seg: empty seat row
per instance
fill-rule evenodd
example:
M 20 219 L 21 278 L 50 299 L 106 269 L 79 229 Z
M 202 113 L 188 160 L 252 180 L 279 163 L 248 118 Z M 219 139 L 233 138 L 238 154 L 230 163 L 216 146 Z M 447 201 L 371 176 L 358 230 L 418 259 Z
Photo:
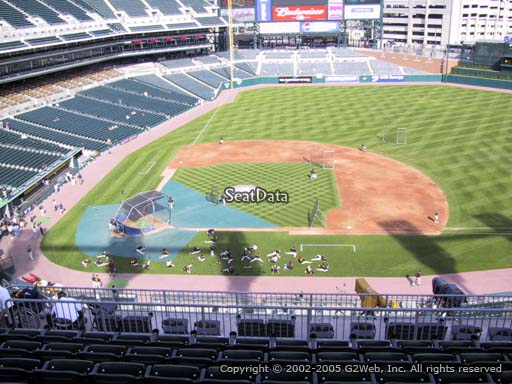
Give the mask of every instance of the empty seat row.
M 245 365 L 246 370 L 240 370 L 244 366 L 234 367 L 223 365 L 200 367 L 183 364 L 157 364 L 148 366 L 134 362 L 105 362 L 95 363 L 91 360 L 79 359 L 53 359 L 43 362 L 37 359 L 24 359 L 0 358 L 0 376 L 3 382 L 29 382 L 50 384 L 61 383 L 77 384 L 82 383 L 117 383 L 121 384 L 136 383 L 150 384 L 155 383 L 233 383 L 241 384 L 258 383 L 276 384 L 281 383 L 396 383 L 426 383 L 439 384 L 462 383 L 511 383 L 512 371 L 508 370 L 489 374 L 456 372 L 452 373 L 404 372 L 377 371 L 373 373 L 365 372 L 358 369 L 340 369 L 335 365 L 326 365 L 317 368 L 318 372 L 308 369 L 299 370 L 286 369 L 282 371 L 259 365 L 254 368 Z
M 136 79 L 124 79 L 108 84 L 110 87 L 136 93 L 142 96 L 162 99 L 171 102 L 176 103 L 174 102 L 183 103 L 191 106 L 196 103 L 196 99 L 192 97 L 177 93 L 175 91 L 158 87 L 140 82 Z
M 82 137 L 104 141 L 120 141 L 140 133 L 140 129 L 122 124 L 115 125 L 110 122 L 93 118 L 75 113 L 68 112 L 58 108 L 50 107 L 44 107 L 39 109 L 24 113 L 17 116 L 17 118 L 31 123 L 43 125 L 59 131 L 68 132 Z
M 50 141 L 56 143 L 62 143 L 62 144 L 78 148 L 84 147 L 89 150 L 102 151 L 107 148 L 107 143 L 92 140 L 84 137 L 80 137 L 69 132 L 46 129 L 27 122 L 9 119 L 5 119 L 4 122 L 9 122 L 11 131 L 22 133 Z
M 101 100 L 107 101 L 112 103 L 147 112 L 153 112 L 169 116 L 175 116 L 191 108 L 192 107 L 183 104 L 149 97 L 141 97 L 140 95 L 123 91 L 119 89 L 108 86 L 101 86 L 80 92 L 79 94 Z
M 145 75 L 143 76 L 139 76 L 133 79 L 141 83 L 147 84 L 153 87 L 173 92 L 176 100 L 185 103 L 196 104 L 199 99 L 188 94 L 183 90 L 170 83 L 170 82 L 162 79 L 155 75 Z
M 51 154 L 39 152 L 32 150 L 27 150 L 5 146 L 0 144 L 0 163 L 20 167 L 32 168 L 36 170 L 42 169 L 56 161 L 60 159 L 61 155 Z
M 176 74 L 164 75 L 163 77 L 172 83 L 205 100 L 209 100 L 213 98 L 214 94 L 214 90 L 210 87 L 203 83 L 183 73 L 174 73 Z
M 138 126 L 142 128 L 149 127 L 153 127 L 165 121 L 165 117 L 163 116 L 148 112 L 135 111 L 127 107 L 99 101 L 99 100 L 76 96 L 78 97 L 64 101 L 59 104 L 60 108 L 86 114 L 93 117 L 97 117 L 106 119 L 120 123 L 125 123 Z
M 197 71 L 192 71 L 188 73 L 191 76 L 203 82 L 216 89 L 220 87 L 226 80 L 225 78 L 220 76 L 217 74 L 207 70 L 201 70 Z

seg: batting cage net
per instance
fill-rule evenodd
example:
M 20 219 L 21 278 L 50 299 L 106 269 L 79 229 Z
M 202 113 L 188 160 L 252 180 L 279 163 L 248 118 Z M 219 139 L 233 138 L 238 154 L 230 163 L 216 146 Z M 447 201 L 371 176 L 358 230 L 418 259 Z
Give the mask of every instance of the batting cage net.
M 312 209 L 308 211 L 308 227 L 312 227 L 317 221 L 324 227 L 327 225 L 326 218 L 320 208 L 320 202 L 318 198 L 317 198 L 314 204 Z
M 217 186 L 213 185 L 212 185 L 210 190 L 205 194 L 206 200 L 215 204 L 219 204 L 220 200 L 220 196 L 218 192 Z
M 160 228 L 167 227 L 169 223 L 170 211 L 168 200 L 168 196 L 158 191 L 148 191 L 137 194 L 122 202 L 114 217 L 114 229 L 123 234 L 129 236 L 140 236 Z
M 334 161 L 335 151 L 331 150 L 326 150 L 320 147 L 314 146 L 310 146 L 309 151 L 307 158 L 308 162 L 311 167 L 318 167 L 324 169 L 334 169 Z

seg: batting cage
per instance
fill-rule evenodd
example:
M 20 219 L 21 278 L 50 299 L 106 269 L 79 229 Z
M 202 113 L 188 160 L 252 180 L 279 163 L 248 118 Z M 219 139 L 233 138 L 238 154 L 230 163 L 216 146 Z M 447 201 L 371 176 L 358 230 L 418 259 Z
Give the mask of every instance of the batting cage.
M 141 236 L 149 232 L 166 227 L 168 227 L 170 219 L 170 209 L 168 200 L 168 196 L 158 191 L 148 191 L 137 194 L 122 202 L 114 217 L 114 221 L 113 226 L 115 231 L 123 234 L 127 236 Z

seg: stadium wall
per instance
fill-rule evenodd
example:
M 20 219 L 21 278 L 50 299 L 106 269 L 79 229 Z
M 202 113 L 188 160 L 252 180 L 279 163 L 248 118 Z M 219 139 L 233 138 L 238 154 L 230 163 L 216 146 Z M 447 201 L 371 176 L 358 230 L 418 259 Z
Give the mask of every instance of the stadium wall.
M 376 75 L 370 76 L 366 75 L 360 76 L 352 76 L 335 75 L 331 76 L 324 76 L 320 77 L 312 76 L 298 76 L 294 77 L 290 76 L 274 77 L 258 77 L 240 80 L 234 82 L 234 88 L 240 88 L 258 85 L 287 84 L 302 84 L 313 83 L 318 84 L 351 83 L 372 83 L 376 82 L 380 83 L 413 82 L 432 82 L 434 83 L 442 81 L 442 75 Z M 230 89 L 230 83 L 226 81 L 221 88 L 221 90 Z
M 477 77 L 472 77 L 456 75 L 447 75 L 446 80 L 450 83 L 462 84 L 467 85 L 486 87 L 503 89 L 512 90 L 512 81 L 493 79 L 489 79 Z

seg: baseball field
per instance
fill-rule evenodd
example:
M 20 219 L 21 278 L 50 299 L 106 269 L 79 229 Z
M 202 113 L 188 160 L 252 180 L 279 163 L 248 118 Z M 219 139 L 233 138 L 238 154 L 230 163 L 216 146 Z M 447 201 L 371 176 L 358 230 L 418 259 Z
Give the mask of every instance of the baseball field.
M 404 233 L 389 231 L 377 234 L 361 231 L 350 233 L 351 228 L 341 232 L 311 234 L 284 230 L 258 231 L 218 231 L 217 249 L 229 249 L 237 256 L 246 245 L 257 244 L 262 253 L 308 244 L 324 244 L 304 247 L 301 253 L 308 259 L 319 253 L 328 255 L 329 271 L 314 276 L 402 276 L 420 269 L 425 275 L 512 267 L 512 233 L 512 142 L 512 99 L 509 94 L 437 85 L 414 86 L 274 87 L 242 91 L 233 103 L 224 105 L 131 154 L 53 227 L 43 240 L 42 251 L 50 260 L 70 268 L 83 270 L 80 262 L 86 257 L 76 246 L 75 237 L 80 220 L 88 206 L 118 204 L 127 196 L 156 188 L 162 180 L 162 173 L 180 158 L 184 165 L 177 170 L 173 179 L 202 193 L 214 183 L 220 188 L 230 185 L 258 185 L 270 190 L 278 188 L 290 193 L 290 203 L 277 207 L 271 203 L 237 205 L 239 209 L 280 227 L 307 227 L 306 216 L 316 198 L 320 199 L 322 208 L 329 220 L 329 211 L 338 210 L 345 220 L 350 220 L 350 213 L 366 209 L 378 197 L 390 191 L 396 193 L 409 187 L 406 179 L 398 183 L 388 178 L 388 164 L 403 164 L 406 169 L 417 171 L 434 184 L 445 197 L 447 206 L 443 214 L 443 226 L 439 230 Z M 344 148 L 359 157 L 356 149 L 365 143 L 369 155 L 377 157 L 370 174 L 362 162 L 359 173 L 338 174 L 344 170 L 343 151 L 337 151 L 336 171 L 319 169 L 319 183 L 312 185 L 307 175 L 310 168 L 307 162 L 237 162 L 194 165 L 191 151 L 188 165 L 184 146 L 215 144 L 222 135 L 228 144 L 240 141 L 272 141 L 272 151 L 295 153 L 298 158 L 307 157 L 307 151 L 292 142 L 304 141 Z M 208 258 L 202 263 L 195 262 L 188 253 L 189 246 L 205 243 L 206 234 L 200 230 L 174 261 L 175 267 L 168 269 L 163 261 L 154 260 L 151 269 L 139 273 L 183 273 L 182 266 L 194 263 L 192 274 L 221 274 L 226 265 L 217 258 Z M 396 222 L 414 222 L 427 228 L 433 224 L 424 212 L 415 216 L 405 199 L 383 204 L 385 211 L 393 213 L 408 212 Z M 364 184 L 378 183 L 372 197 L 372 187 L 359 196 L 357 206 L 345 204 L 344 187 L 360 173 L 364 176 Z M 253 263 L 252 268 L 243 268 L 237 257 L 233 265 L 238 275 L 271 275 L 268 264 Z M 125 257 L 114 255 L 119 272 L 132 272 Z M 407 144 L 396 144 L 396 128 L 407 128 Z M 304 275 L 304 268 L 296 266 L 292 271 L 281 271 L 280 275 Z M 438 207 L 430 201 L 417 201 L 418 207 L 423 203 L 433 212 Z M 251 155 L 265 157 L 265 150 L 257 149 Z M 154 163 L 150 172 L 142 174 L 148 163 Z M 326 245 L 347 245 L 347 247 L 330 247 Z M 317 221 L 314 230 L 322 227 Z

